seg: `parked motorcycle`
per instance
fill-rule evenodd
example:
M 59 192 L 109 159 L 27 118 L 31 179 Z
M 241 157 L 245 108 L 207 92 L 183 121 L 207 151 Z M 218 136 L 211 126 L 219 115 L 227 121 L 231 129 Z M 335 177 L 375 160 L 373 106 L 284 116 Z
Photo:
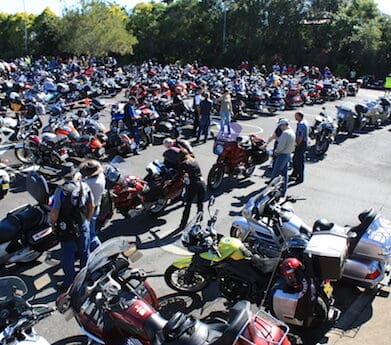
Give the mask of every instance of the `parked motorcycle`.
M 164 165 L 164 163 L 156 160 L 147 165 L 146 169 L 148 173 L 144 178 L 122 174 L 118 165 L 122 161 L 120 157 L 115 157 L 111 163 L 106 168 L 105 173 L 107 180 L 106 186 L 110 189 L 115 209 L 125 217 L 133 217 L 147 211 L 157 215 L 164 209 L 170 200 L 174 200 L 183 194 L 184 184 L 183 177 L 174 170 Z
M 218 209 L 213 215 L 209 212 L 210 217 L 205 230 L 201 227 L 203 215 L 201 211 L 186 227 L 183 233 L 182 242 L 187 248 L 195 253 L 193 256 L 184 257 L 175 261 L 166 269 L 164 277 L 168 286 L 176 291 L 187 292 L 198 292 L 214 281 L 218 281 L 221 293 L 229 300 L 234 301 L 245 299 L 254 303 L 260 304 L 272 273 L 279 261 L 279 257 L 273 258 L 254 256 L 244 245 L 240 239 L 229 237 L 218 236 L 214 227 L 217 219 Z
M 215 140 L 214 153 L 218 155 L 217 161 L 211 168 L 208 174 L 207 184 L 210 189 L 215 190 L 221 186 L 224 175 L 227 174 L 236 178 L 241 175 L 245 178 L 251 176 L 255 169 L 256 164 L 261 164 L 267 161 L 269 157 L 266 150 L 260 148 L 265 142 L 263 138 L 255 133 L 248 136 L 239 136 L 238 133 L 233 134 L 229 137 L 225 137 L 222 131 L 220 131 Z
M 358 114 L 365 117 L 368 125 L 379 126 L 386 123 L 390 119 L 391 111 L 391 102 L 387 98 L 381 97 L 379 99 L 365 102 L 360 104 L 356 105 L 357 112 L 361 112 Z
M 255 314 L 250 311 L 250 303 L 245 301 L 238 302 L 230 311 L 228 319 L 214 318 L 207 322 L 201 321 L 180 312 L 175 313 L 169 320 L 164 319 L 155 309 L 159 305 L 155 294 L 146 279 L 157 275 L 146 274 L 143 270 L 132 268 L 127 257 L 134 262 L 133 256 L 137 256 L 134 245 L 121 236 L 107 241 L 91 254 L 86 266 L 77 275 L 74 282 L 68 291 L 57 299 L 58 310 L 62 313 L 70 312 L 75 318 L 83 331 L 91 340 L 100 344 L 110 344 L 113 337 L 117 340 L 123 339 L 123 343 L 153 345 L 184 344 L 194 345 L 213 344 L 239 344 L 243 343 L 265 345 L 273 343 L 284 345 L 290 345 L 287 335 L 289 331 L 288 326 L 272 317 L 268 314 L 259 312 Z
M 38 203 L 35 205 L 23 205 L 7 213 L 6 217 L 0 221 L 0 265 L 11 263 L 27 263 L 35 260 L 44 252 L 58 243 L 57 239 L 53 230 L 49 224 L 49 209 L 48 205 L 49 189 L 46 180 L 40 175 L 34 172 L 30 172 L 26 178 L 26 189 L 29 193 Z
M 286 93 L 285 100 L 285 104 L 286 108 L 291 108 L 300 107 L 304 106 L 305 102 L 305 99 L 302 94 L 302 90 L 298 87 L 296 86 L 288 89 Z
M 350 137 L 355 129 L 360 131 L 366 126 L 367 122 L 366 118 L 364 114 L 367 110 L 361 105 L 354 105 L 348 102 L 340 106 L 336 106 L 337 110 L 337 115 L 336 115 L 338 123 L 338 127 L 337 132 L 346 132 Z
M 340 315 L 340 311 L 334 306 L 333 288 L 329 280 L 320 278 L 311 272 L 310 269 L 297 258 L 287 258 L 279 265 L 279 276 L 271 291 L 270 302 L 270 310 L 277 318 L 290 325 L 306 328 L 310 327 L 317 326 L 327 321 L 334 321 L 338 319 Z
M 280 88 L 274 88 L 270 93 L 265 102 L 265 106 L 269 112 L 273 114 L 277 111 L 281 111 L 285 110 L 285 98 L 286 96 L 284 90 Z
M 13 174 L 10 175 L 9 169 L 6 164 L 2 163 L 4 162 L 0 160 L 0 200 L 4 198 L 7 194 L 9 190 L 11 178 Z
M 337 132 L 338 125 L 336 120 L 329 116 L 325 113 L 325 109 L 323 106 L 323 110 L 317 117 L 316 115 L 315 121 L 312 127 L 310 127 L 309 133 L 309 137 L 315 141 L 315 154 L 318 156 L 323 156 L 327 151 L 330 145 L 335 139 Z
M 262 254 L 272 257 L 277 256 L 287 241 L 295 236 L 302 235 L 306 238 L 313 238 L 315 233 L 323 231 L 337 239 L 339 235 L 347 239 L 348 247 L 346 258 L 343 262 L 343 268 L 342 275 L 345 280 L 366 288 L 374 288 L 380 284 L 386 284 L 389 279 L 391 251 L 391 222 L 373 210 L 364 211 L 359 215 L 360 225 L 343 227 L 320 219 L 315 222 L 312 228 L 305 224 L 302 219 L 297 216 L 292 208 L 279 201 L 280 187 L 283 182 L 278 176 L 272 183 L 261 192 L 249 200 L 242 212 L 243 217 L 234 221 L 231 228 L 231 236 L 238 237 L 244 242 L 248 242 Z M 319 251 L 327 251 L 329 246 L 334 242 L 324 236 L 323 242 L 319 242 Z M 294 201 L 298 199 L 288 198 L 288 201 Z M 318 234 L 316 238 L 321 238 Z
M 49 345 L 49 342 L 43 337 L 37 334 L 33 327 L 43 319 L 51 315 L 55 309 L 44 304 L 40 304 L 32 305 L 26 301 L 23 297 L 27 292 L 27 286 L 19 277 L 13 276 L 0 277 L 0 311 L 1 315 L 0 326 L 0 344 L 21 345 L 35 344 L 38 345 Z

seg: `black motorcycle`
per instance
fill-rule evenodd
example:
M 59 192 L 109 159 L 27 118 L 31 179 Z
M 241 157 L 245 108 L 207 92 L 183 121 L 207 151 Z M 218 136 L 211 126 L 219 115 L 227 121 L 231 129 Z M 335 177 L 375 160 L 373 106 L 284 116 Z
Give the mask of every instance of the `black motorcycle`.
M 46 181 L 42 176 L 35 172 L 30 172 L 26 178 L 26 189 L 30 194 L 38 203 L 35 205 L 24 205 L 8 213 L 0 222 L 0 264 L 17 263 L 26 263 L 34 261 L 45 251 L 56 245 L 58 241 L 54 231 L 49 224 L 49 208 L 48 204 L 49 198 L 49 187 Z
M 353 132 L 356 130 L 360 131 L 366 126 L 367 122 L 366 118 L 364 115 L 367 110 L 364 106 L 359 104 L 354 106 L 354 105 L 350 103 L 346 103 L 341 106 L 336 106 L 337 110 L 337 116 L 338 125 L 337 132 L 346 132 L 348 136 L 352 136 Z

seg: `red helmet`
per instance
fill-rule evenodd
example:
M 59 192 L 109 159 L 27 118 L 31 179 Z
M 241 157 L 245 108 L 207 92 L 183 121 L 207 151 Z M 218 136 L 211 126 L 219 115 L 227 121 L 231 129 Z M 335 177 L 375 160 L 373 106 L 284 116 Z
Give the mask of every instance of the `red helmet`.
M 301 262 L 301 261 L 295 258 L 286 258 L 281 264 L 279 268 L 281 274 L 284 278 L 287 284 L 295 289 L 301 289 L 302 287 L 302 280 L 304 276 L 304 266 Z

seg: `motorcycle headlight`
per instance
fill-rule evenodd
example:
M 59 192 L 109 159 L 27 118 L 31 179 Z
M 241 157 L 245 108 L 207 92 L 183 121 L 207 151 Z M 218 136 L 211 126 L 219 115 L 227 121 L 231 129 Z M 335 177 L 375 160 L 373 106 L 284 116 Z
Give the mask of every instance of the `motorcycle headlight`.
M 224 149 L 223 145 L 216 145 L 215 150 L 215 154 L 218 155 L 223 154 L 221 153 L 225 150 Z

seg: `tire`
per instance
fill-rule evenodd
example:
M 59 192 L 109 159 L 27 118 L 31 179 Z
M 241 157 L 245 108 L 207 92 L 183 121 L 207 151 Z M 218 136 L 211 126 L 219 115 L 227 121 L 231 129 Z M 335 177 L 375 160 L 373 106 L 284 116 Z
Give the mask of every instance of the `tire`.
M 267 108 L 268 112 L 272 114 L 273 114 L 278 110 L 276 108 L 268 107 Z
M 149 146 L 150 142 L 149 138 L 148 137 L 145 133 L 144 131 L 139 131 L 141 132 L 140 135 L 141 136 L 140 143 L 140 147 L 141 149 L 145 149 Z
M 117 209 L 120 214 L 126 219 L 130 218 L 130 216 L 127 210 L 120 208 L 122 209 Z
M 216 165 L 213 165 L 209 172 L 207 180 L 208 187 L 212 190 L 214 190 L 218 189 L 221 185 L 223 180 L 224 174 L 224 168 L 220 165 L 214 164 Z
M 32 151 L 24 146 L 23 147 L 15 148 L 15 150 L 14 152 L 16 157 L 20 162 L 25 163 L 32 163 L 33 161 L 33 155 Z
M 350 122 L 349 120 L 347 124 L 346 123 L 347 134 L 350 138 L 353 134 L 354 128 L 354 122 L 353 118 Z
M 255 166 L 254 158 L 251 156 L 249 156 L 246 169 L 244 173 L 243 174 L 244 178 L 246 178 L 250 177 L 253 173 L 255 169 L 256 165 Z
M 172 265 L 170 265 L 166 270 L 164 274 L 164 278 L 166 283 L 171 289 L 182 292 L 191 292 L 191 293 L 200 291 L 206 287 L 209 283 L 208 279 L 197 272 L 194 273 L 192 281 L 192 285 L 186 285 L 183 280 L 184 276 L 188 269 L 188 267 L 180 269 Z
M 163 211 L 167 205 L 168 204 L 168 200 L 166 199 L 159 199 L 155 202 L 154 202 L 152 207 L 150 210 L 151 214 L 156 215 Z
M 318 156 L 323 156 L 327 151 L 329 147 L 330 143 L 326 138 L 322 138 L 322 140 L 317 140 L 315 146 L 315 154 Z

